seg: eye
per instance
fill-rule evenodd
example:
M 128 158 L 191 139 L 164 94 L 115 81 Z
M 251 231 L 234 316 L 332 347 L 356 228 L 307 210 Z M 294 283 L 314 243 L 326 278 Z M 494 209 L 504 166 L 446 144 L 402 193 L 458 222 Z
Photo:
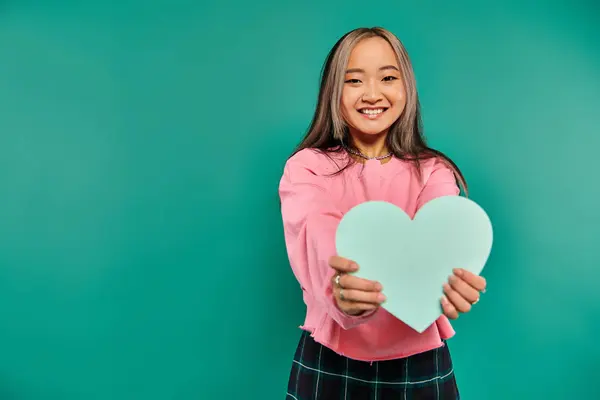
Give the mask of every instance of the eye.
M 387 81 L 392 81 L 397 79 L 399 79 L 394 76 L 388 76 L 386 77 L 382 80 Z
M 360 80 L 356 79 L 349 79 L 344 82 L 346 83 L 356 84 L 360 83 Z

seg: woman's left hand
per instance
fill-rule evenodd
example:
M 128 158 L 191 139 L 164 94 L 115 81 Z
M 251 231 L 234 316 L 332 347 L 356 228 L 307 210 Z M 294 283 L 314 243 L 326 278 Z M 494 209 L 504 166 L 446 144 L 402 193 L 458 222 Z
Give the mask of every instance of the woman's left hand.
M 485 292 L 486 286 L 486 279 L 463 269 L 458 268 L 454 270 L 454 274 L 449 277 L 448 283 L 445 283 L 443 288 L 446 295 L 442 297 L 441 302 L 444 313 L 449 319 L 457 319 L 460 313 L 465 313 L 470 311 L 472 306 L 478 302 L 480 297 L 480 293 Z

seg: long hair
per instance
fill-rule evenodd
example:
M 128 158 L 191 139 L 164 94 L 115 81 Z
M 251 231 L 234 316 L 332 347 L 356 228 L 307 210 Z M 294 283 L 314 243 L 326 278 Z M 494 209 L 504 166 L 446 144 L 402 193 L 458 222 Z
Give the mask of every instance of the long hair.
M 328 156 L 333 153 L 347 152 L 344 146 L 354 147 L 348 137 L 348 129 L 340 108 L 345 73 L 351 51 L 358 42 L 366 38 L 377 37 L 385 39 L 394 50 L 399 64 L 407 97 L 405 108 L 400 116 L 391 126 L 386 137 L 386 145 L 396 158 L 412 162 L 420 175 L 420 160 L 438 157 L 445 161 L 454 172 L 456 179 L 467 195 L 467 185 L 463 175 L 455 163 L 443 153 L 428 146 L 425 140 L 415 77 L 411 62 L 404 46 L 394 34 L 381 27 L 372 28 L 358 28 L 347 33 L 339 39 L 330 51 L 321 70 L 320 87 L 316 109 L 307 133 L 290 157 L 306 148 L 318 149 Z M 355 161 L 348 156 L 348 164 L 334 174 L 340 173 Z

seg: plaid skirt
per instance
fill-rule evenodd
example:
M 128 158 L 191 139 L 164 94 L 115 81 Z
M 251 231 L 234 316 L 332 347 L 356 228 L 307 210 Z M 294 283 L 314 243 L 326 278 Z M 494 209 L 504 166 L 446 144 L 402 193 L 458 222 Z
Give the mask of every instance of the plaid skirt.
M 445 341 L 443 347 L 401 359 L 369 362 L 353 360 L 342 356 L 314 341 L 308 332 L 303 331 L 300 341 L 296 350 L 288 383 L 286 400 L 396 400 L 460 400 L 449 350 Z

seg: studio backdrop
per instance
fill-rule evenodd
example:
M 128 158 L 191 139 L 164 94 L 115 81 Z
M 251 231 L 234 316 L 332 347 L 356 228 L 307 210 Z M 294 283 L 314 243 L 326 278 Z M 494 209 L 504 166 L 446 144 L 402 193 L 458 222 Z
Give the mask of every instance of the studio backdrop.
M 414 64 L 428 143 L 449 155 L 463 171 L 469 183 L 471 198 L 485 208 L 494 223 L 494 248 L 484 272 L 489 289 L 475 309 L 454 323 L 457 334 L 449 343 L 464 400 L 598 399 L 598 333 L 600 329 L 599 183 L 597 153 L 600 146 L 600 6 L 594 1 L 500 2 L 392 2 L 324 1 L 290 2 L 194 1 L 63 1 L 0 1 L 0 398 L 8 400 L 51 400 L 282 399 L 305 311 L 300 289 L 292 274 L 285 251 L 277 189 L 284 162 L 304 134 L 314 111 L 321 67 L 329 49 L 343 33 L 360 26 L 384 26 L 403 40 Z

